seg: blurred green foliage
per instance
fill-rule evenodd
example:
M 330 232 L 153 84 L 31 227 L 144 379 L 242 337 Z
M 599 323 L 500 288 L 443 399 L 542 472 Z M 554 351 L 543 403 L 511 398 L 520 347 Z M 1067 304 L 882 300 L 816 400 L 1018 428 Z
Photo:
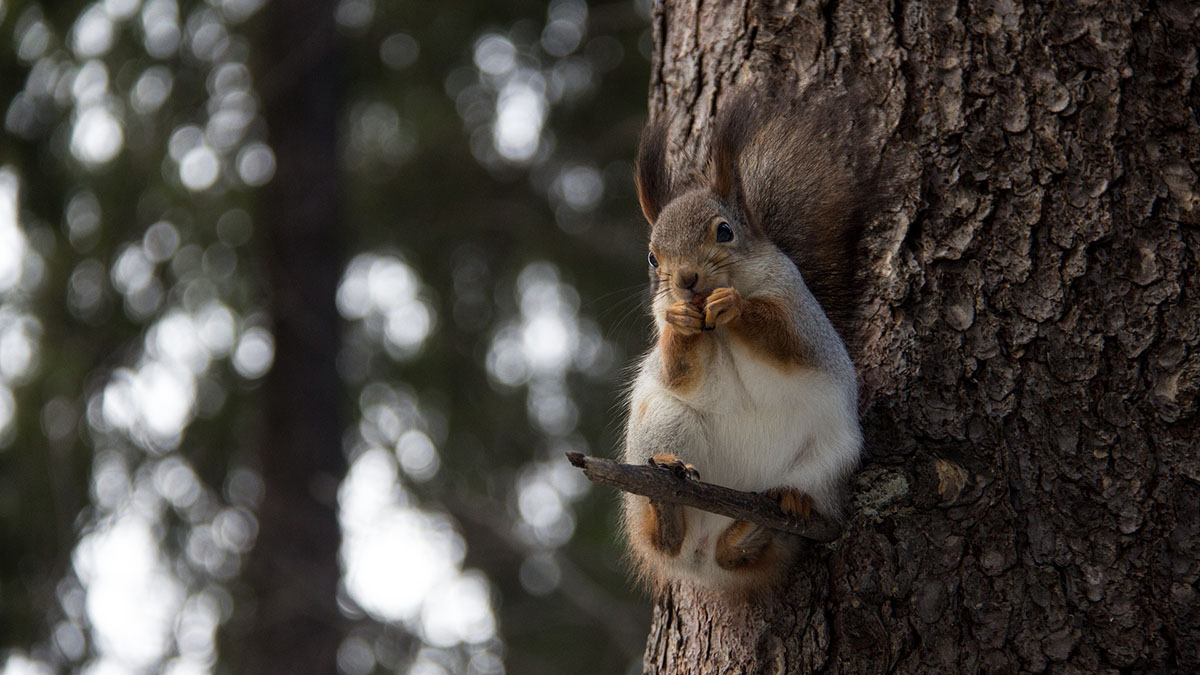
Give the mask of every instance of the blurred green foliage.
M 381 260 L 413 273 L 412 305 L 388 306 L 389 278 L 377 282 L 385 307 L 363 305 L 344 283 L 345 345 L 341 356 L 349 459 L 380 444 L 380 399 L 436 445 L 436 470 L 398 454 L 401 506 L 440 515 L 465 546 L 462 568 L 483 571 L 496 628 L 485 644 L 432 642 L 421 619 L 380 616 L 349 593 L 340 601 L 353 626 L 339 663 L 345 672 L 494 672 L 497 658 L 513 673 L 620 672 L 639 659 L 649 611 L 627 585 L 614 536 L 614 496 L 561 473 L 566 448 L 608 455 L 619 441 L 621 369 L 642 347 L 643 232 L 634 202 L 630 160 L 644 113 L 649 43 L 644 9 L 628 2 L 387 2 L 344 0 L 336 4 L 343 58 L 340 185 L 345 193 L 344 246 L 363 271 Z M 254 605 L 253 590 L 238 578 L 247 542 L 225 532 L 252 532 L 259 416 L 265 299 L 256 196 L 272 165 L 260 103 L 287 75 L 288 63 L 262 63 L 255 48 L 265 31 L 256 0 L 120 0 L 49 2 L 0 0 L 0 165 L 18 185 L 19 281 L 0 289 L 0 387 L 11 394 L 12 419 L 0 424 L 0 660 L 77 671 L 99 663 L 134 668 L 94 625 L 98 600 L 81 542 L 135 512 L 146 518 L 165 571 L 183 595 L 214 605 L 224 640 L 237 640 L 240 613 Z M 163 648 L 143 654 L 143 669 L 190 664 L 215 673 L 231 669 L 216 651 L 188 647 L 182 599 L 166 621 Z M 180 326 L 200 339 L 172 338 Z

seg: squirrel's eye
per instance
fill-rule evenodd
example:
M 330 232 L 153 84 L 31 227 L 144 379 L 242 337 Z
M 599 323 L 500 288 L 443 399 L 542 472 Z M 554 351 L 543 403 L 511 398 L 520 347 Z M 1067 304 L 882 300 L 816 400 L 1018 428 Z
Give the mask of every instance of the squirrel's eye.
M 716 241 L 719 243 L 728 242 L 733 239 L 733 232 L 731 226 L 726 222 L 723 221 L 718 224 L 716 231 Z
M 653 253 L 654 252 L 649 252 L 648 257 L 649 264 L 656 269 L 659 265 L 659 264 L 656 258 Z

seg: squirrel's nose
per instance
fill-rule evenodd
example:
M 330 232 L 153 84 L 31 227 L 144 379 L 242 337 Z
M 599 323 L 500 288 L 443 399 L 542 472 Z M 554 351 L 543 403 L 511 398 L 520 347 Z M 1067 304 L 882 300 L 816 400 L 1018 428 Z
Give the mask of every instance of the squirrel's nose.
M 676 284 L 680 287 L 690 290 L 694 288 L 698 280 L 698 273 L 694 272 L 687 273 L 681 272 L 676 277 Z

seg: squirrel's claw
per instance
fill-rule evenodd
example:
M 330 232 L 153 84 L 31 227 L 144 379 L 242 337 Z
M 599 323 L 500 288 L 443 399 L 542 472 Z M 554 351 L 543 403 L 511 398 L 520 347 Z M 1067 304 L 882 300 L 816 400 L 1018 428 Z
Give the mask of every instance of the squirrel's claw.
M 718 326 L 726 325 L 741 316 L 742 308 L 742 297 L 735 287 L 722 287 L 714 290 L 708 295 L 704 308 L 704 328 L 710 330 Z
M 699 472 L 693 465 L 688 463 L 676 456 L 670 453 L 657 453 L 648 459 L 648 465 L 669 470 L 679 478 L 695 480 L 699 480 Z
M 808 519 L 811 514 L 813 503 L 811 496 L 792 487 L 780 487 L 767 490 L 764 494 L 777 502 L 782 510 L 791 517 L 801 520 Z
M 690 302 L 681 301 L 670 306 L 666 311 L 665 320 L 680 333 L 687 335 L 691 335 L 701 332 L 704 328 L 704 317 L 699 309 Z

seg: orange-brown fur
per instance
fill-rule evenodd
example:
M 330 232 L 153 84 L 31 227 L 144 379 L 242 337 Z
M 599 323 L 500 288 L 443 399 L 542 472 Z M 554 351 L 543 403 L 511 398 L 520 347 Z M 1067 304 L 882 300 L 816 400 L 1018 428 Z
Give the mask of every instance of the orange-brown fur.
M 644 400 L 638 404 L 637 409 L 635 415 L 635 420 L 639 421 L 645 417 L 648 412 L 649 406 L 649 402 Z
M 766 494 L 776 500 L 783 511 L 797 519 L 807 519 L 811 514 L 813 503 L 812 497 L 793 488 L 784 487 L 768 490 Z
M 773 532 L 759 525 L 739 520 L 731 524 L 722 534 L 717 542 L 715 551 L 717 564 L 726 569 L 744 570 L 760 564 L 774 536 Z
M 737 571 L 742 578 L 742 582 L 738 587 L 727 589 L 727 593 L 734 596 L 745 596 L 768 591 L 780 582 L 786 569 L 786 563 L 795 552 L 795 539 L 790 535 L 783 534 L 746 521 L 736 521 L 727 528 L 716 543 L 715 554 L 717 564 L 724 569 Z
M 704 335 L 700 333 L 690 335 L 684 334 L 674 326 L 668 325 L 664 330 L 660 343 L 663 354 L 664 379 L 668 387 L 678 392 L 687 392 L 696 387 L 703 376 L 703 363 L 707 350 L 707 342 L 703 341 Z
M 755 298 L 743 301 L 740 317 L 729 324 L 731 334 L 751 348 L 751 352 L 784 367 L 804 367 L 814 363 L 810 347 L 803 342 L 792 328 L 787 309 L 776 301 L 766 298 Z
M 679 554 L 686 530 L 686 522 L 683 507 L 677 504 L 658 502 L 645 498 L 645 514 L 639 524 L 642 529 L 641 536 L 655 549 L 669 556 L 675 556 Z

